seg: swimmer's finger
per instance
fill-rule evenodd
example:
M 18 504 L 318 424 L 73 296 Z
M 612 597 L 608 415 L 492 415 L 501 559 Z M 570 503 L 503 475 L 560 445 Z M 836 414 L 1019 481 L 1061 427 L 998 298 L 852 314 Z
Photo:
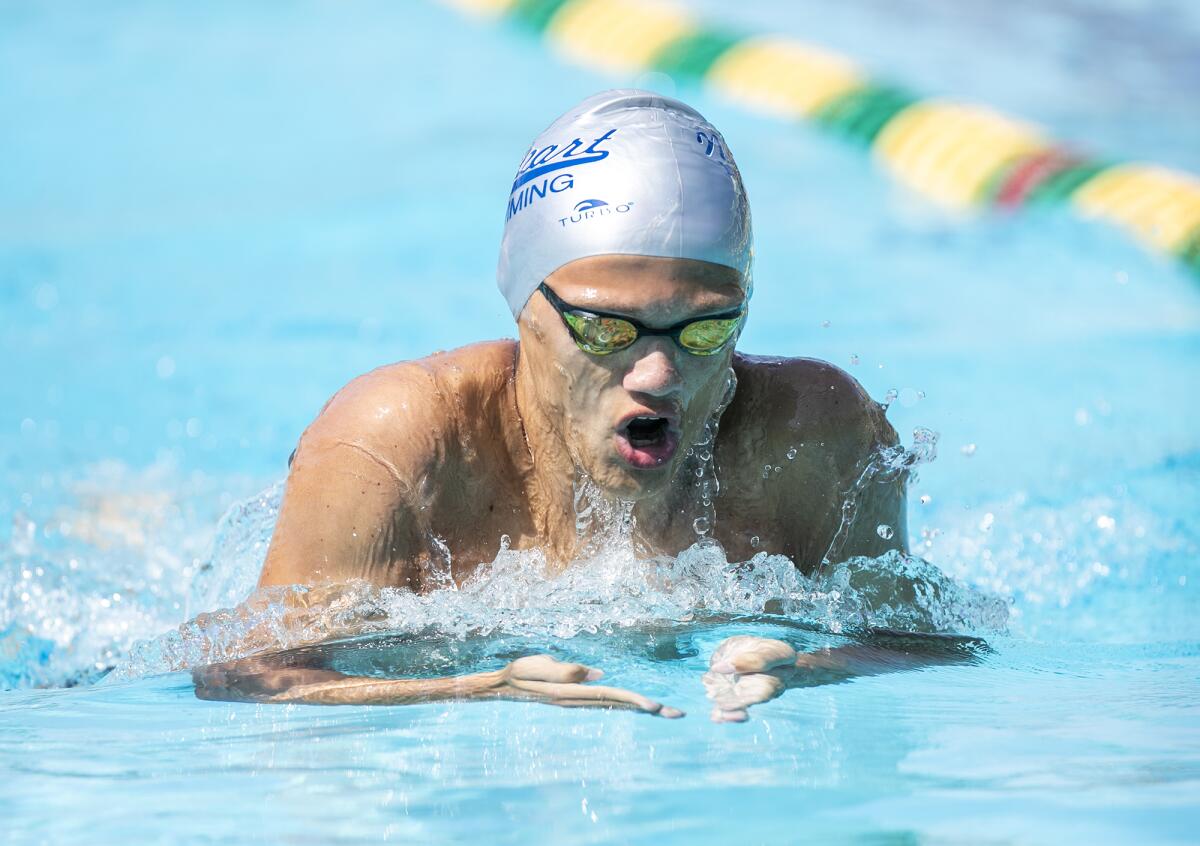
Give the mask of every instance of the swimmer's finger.
M 521 658 L 509 663 L 510 678 L 516 679 L 560 683 L 576 683 L 596 680 L 602 677 L 603 671 L 582 664 L 559 661 L 548 655 L 541 654 Z
M 561 700 L 600 703 L 623 703 L 648 713 L 658 713 L 663 708 L 662 704 L 636 693 L 624 689 L 599 685 L 589 686 L 578 684 L 559 684 L 519 679 L 515 679 L 511 681 L 515 688 L 552 701 Z
M 748 705 L 761 703 L 777 697 L 786 689 L 784 682 L 775 676 L 768 674 L 754 674 L 740 677 L 734 684 L 737 697 L 742 703 Z
M 774 674 L 764 673 L 737 676 L 709 671 L 702 678 L 707 696 L 714 702 L 714 708 L 711 715 L 714 722 L 745 722 L 748 718 L 747 708 L 771 700 L 786 690 L 786 684 Z
M 749 719 L 747 709 L 741 708 L 726 710 L 719 707 L 714 707 L 711 716 L 712 721 L 720 723 L 727 722 L 745 722 Z
M 618 709 L 644 711 L 644 710 L 628 703 L 620 702 L 577 699 L 555 699 L 548 703 L 561 707 L 568 707 Z M 685 712 L 671 706 L 661 705 L 657 711 L 650 712 L 657 716 L 669 719 L 675 719 L 685 717 Z
M 736 690 L 732 676 L 713 672 L 707 672 L 702 677 L 702 682 L 705 688 L 707 697 L 714 702 L 717 710 L 729 711 L 742 709 L 744 705 Z

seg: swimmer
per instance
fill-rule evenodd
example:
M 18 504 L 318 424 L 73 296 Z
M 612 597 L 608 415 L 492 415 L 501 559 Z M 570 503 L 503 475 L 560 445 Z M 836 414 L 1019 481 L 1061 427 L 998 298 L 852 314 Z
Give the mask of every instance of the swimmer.
M 618 88 L 588 97 L 553 122 L 532 144 L 519 166 L 508 200 L 497 278 L 516 323 L 518 340 L 490 341 L 387 366 L 358 377 L 335 394 L 300 438 L 259 585 L 331 585 L 355 579 L 422 592 L 440 585 L 433 575 L 451 551 L 453 579 L 460 584 L 497 555 L 505 534 L 512 549 L 542 549 L 553 571 L 567 566 L 578 549 L 574 496 L 583 477 L 608 499 L 632 502 L 636 543 L 652 554 L 676 555 L 697 541 L 697 531 L 720 543 L 732 560 L 746 560 L 758 552 L 784 554 L 809 574 L 832 554 L 839 560 L 907 549 L 904 479 L 866 486 L 851 524 L 843 527 L 843 503 L 871 457 L 898 440 L 882 409 L 849 374 L 819 359 L 749 356 L 735 350 L 752 311 L 752 219 L 741 175 L 722 134 L 696 111 L 678 100 L 639 90 Z M 627 690 L 586 684 L 601 676 L 596 668 L 530 655 L 494 672 L 446 679 L 356 679 L 328 669 L 277 666 L 259 657 L 196 671 L 198 696 L 288 702 L 386 704 L 453 698 L 535 699 L 559 705 L 625 707 L 673 718 L 681 712 Z M 705 680 L 717 720 L 743 721 L 748 707 L 805 682 L 807 671 L 825 677 L 874 671 L 882 645 L 798 655 L 782 641 L 739 636 L 718 647 Z M 719 481 L 711 527 L 697 521 L 696 455 L 709 452 Z

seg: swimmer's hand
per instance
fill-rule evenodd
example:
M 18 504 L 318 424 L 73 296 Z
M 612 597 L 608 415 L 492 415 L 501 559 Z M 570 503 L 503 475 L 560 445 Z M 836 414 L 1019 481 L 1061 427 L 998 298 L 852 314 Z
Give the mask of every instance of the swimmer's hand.
M 635 710 L 667 718 L 683 717 L 683 712 L 622 688 L 584 684 L 602 677 L 602 671 L 580 664 L 561 662 L 547 655 L 533 655 L 514 660 L 501 670 L 454 677 L 426 679 L 385 679 L 350 676 L 331 670 L 272 664 L 275 655 L 201 667 L 192 672 L 198 699 L 288 703 L 367 705 L 397 705 L 434 701 L 472 699 L 501 699 L 544 702 L 563 707 L 587 707 Z
M 799 654 L 784 641 L 753 636 L 733 636 L 722 642 L 711 656 L 709 670 L 703 677 L 707 695 L 715 703 L 711 718 L 717 722 L 743 722 L 748 719 L 747 708 L 776 698 L 789 688 L 816 686 L 843 682 L 853 678 L 946 665 L 974 663 L 989 651 L 987 644 L 976 638 L 945 634 L 915 633 L 872 627 L 859 642 Z
M 580 664 L 560 662 L 548 655 L 540 654 L 517 659 L 502 670 L 490 694 L 496 698 L 537 700 L 564 707 L 591 707 L 631 709 L 667 718 L 678 718 L 684 716 L 684 712 L 624 689 L 604 686 L 583 684 L 603 677 L 603 671 Z
M 782 694 L 791 684 L 797 672 L 797 654 L 794 648 L 783 641 L 753 636 L 735 636 L 726 639 L 716 649 L 710 659 L 710 669 L 702 678 L 708 698 L 715 702 L 711 717 L 716 722 L 745 722 L 748 718 L 747 708 L 771 700 Z

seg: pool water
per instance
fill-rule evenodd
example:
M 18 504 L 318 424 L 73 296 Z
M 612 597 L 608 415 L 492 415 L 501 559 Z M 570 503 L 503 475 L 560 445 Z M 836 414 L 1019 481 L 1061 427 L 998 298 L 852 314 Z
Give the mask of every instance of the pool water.
M 236 606 L 253 588 L 291 449 L 327 396 L 375 365 L 514 332 L 493 278 L 507 186 L 528 141 L 565 107 L 598 88 L 634 83 L 673 93 L 671 79 L 609 77 L 563 63 L 534 41 L 430 3 L 213 3 L 200 10 L 118 1 L 0 7 L 0 349 L 10 366 L 0 385 L 0 804 L 10 842 L 544 842 L 1188 843 L 1200 825 L 1200 433 L 1200 292 L 1183 270 L 1106 230 L 1054 215 L 954 219 L 888 183 L 857 150 L 685 87 L 676 91 L 722 128 L 743 172 L 756 226 L 756 292 L 742 350 L 824 358 L 847 369 L 877 398 L 909 445 L 918 426 L 938 432 L 937 454 L 909 489 L 914 561 L 856 562 L 857 571 L 915 567 L 939 597 L 917 609 L 878 608 L 857 593 L 848 568 L 810 582 L 770 555 L 737 569 L 716 550 L 692 549 L 674 561 L 639 562 L 619 536 L 557 582 L 543 580 L 536 555 L 501 554 L 488 581 L 425 598 L 361 588 L 337 618 L 318 615 L 274 644 L 289 648 L 312 634 L 366 634 L 315 648 L 337 667 L 422 674 L 491 668 L 509 656 L 542 650 L 605 668 L 607 679 L 687 710 L 685 720 L 501 702 L 358 709 L 198 701 L 186 666 L 239 652 L 250 635 L 284 616 L 279 595 L 179 627 L 203 612 Z M 712 19 L 826 43 L 919 90 L 975 98 L 1038 121 L 1084 147 L 1200 171 L 1200 14 L 1183 2 L 1005 3 L 989 11 L 934 3 L 694 3 Z M 871 623 L 951 628 L 988 642 L 969 662 L 790 691 L 737 726 L 710 723 L 701 678 L 714 645 L 733 633 L 781 637 L 804 649 L 850 642 L 865 613 Z

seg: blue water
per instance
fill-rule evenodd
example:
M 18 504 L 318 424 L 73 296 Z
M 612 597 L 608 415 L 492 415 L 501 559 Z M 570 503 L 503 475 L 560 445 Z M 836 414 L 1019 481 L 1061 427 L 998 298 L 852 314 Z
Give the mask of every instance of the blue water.
M 507 581 L 422 604 L 394 596 L 361 598 L 387 613 L 375 640 L 337 645 L 338 660 L 420 670 L 491 668 L 506 653 L 541 650 L 604 667 L 609 679 L 688 710 L 684 721 L 506 703 L 370 708 L 277 707 L 197 701 L 187 672 L 162 672 L 238 634 L 221 619 L 163 638 L 197 613 L 236 603 L 250 591 L 289 451 L 324 400 L 346 380 L 377 365 L 512 332 L 511 318 L 492 284 L 507 184 L 527 142 L 569 103 L 610 84 L 673 85 L 663 78 L 607 77 L 562 63 L 533 41 L 427 3 L 213 3 L 200 8 L 119 2 L 0 5 L 0 350 L 8 364 L 0 395 L 0 805 L 11 842 L 458 842 L 814 842 L 1194 843 L 1200 780 L 1200 434 L 1200 294 L 1193 279 L 1108 230 L 1056 216 L 953 220 L 887 182 L 859 152 L 801 128 L 757 117 L 691 87 L 677 90 L 722 128 L 744 174 L 757 232 L 757 288 L 744 351 L 822 357 L 846 368 L 879 399 L 896 390 L 888 415 L 906 438 L 919 425 L 939 432 L 939 454 L 909 491 L 913 549 L 963 585 L 954 597 L 1000 597 L 1009 623 L 954 605 L 993 648 L 976 662 L 787 692 L 739 726 L 711 724 L 699 677 L 714 644 L 736 632 L 782 636 L 805 648 L 845 641 L 843 608 L 798 604 L 794 621 L 752 616 L 777 593 L 815 587 L 788 583 L 779 562 L 759 562 L 750 599 L 720 599 L 724 561 L 684 560 L 713 619 L 686 621 L 688 592 L 657 593 L 636 581 L 642 565 L 615 550 L 567 585 L 543 590 L 529 560 L 498 561 Z M 971 11 L 938 3 L 762 4 L 736 9 L 706 0 L 693 5 L 730 25 L 784 31 L 855 54 L 881 73 L 936 93 L 978 98 L 1039 121 L 1084 147 L 1200 170 L 1200 15 L 1184 3 L 1010 3 Z M 420 649 L 394 633 L 425 614 L 449 628 Z M 459 639 L 491 609 L 494 631 Z

